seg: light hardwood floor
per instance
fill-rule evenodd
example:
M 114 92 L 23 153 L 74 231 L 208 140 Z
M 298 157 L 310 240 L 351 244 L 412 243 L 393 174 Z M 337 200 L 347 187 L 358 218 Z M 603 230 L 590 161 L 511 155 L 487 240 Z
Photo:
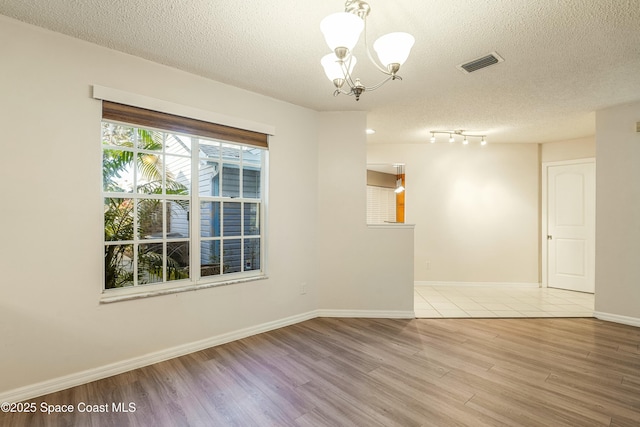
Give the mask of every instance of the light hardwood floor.
M 92 383 L 31 400 L 38 405 L 47 404 L 108 404 L 110 413 L 34 414 L 0 414 L 0 426 L 429 426 L 640 426 L 640 328 L 590 319 L 421 319 L 412 320 L 319 318 L 244 339 Z M 135 413 L 112 413 L 113 402 L 135 403 Z

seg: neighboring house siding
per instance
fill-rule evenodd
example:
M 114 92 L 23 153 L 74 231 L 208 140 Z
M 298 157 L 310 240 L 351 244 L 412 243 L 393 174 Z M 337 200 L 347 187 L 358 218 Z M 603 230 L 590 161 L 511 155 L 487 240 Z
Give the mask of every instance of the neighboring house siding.
M 170 216 L 167 220 L 167 232 L 169 238 L 189 237 L 189 226 L 188 213 L 192 207 L 184 208 L 186 206 L 171 202 Z M 191 189 L 191 170 L 190 159 L 171 156 L 167 156 L 168 161 L 167 165 L 168 173 L 175 181 L 183 185 L 187 188 Z
M 261 170 L 244 166 L 243 169 L 243 197 L 248 198 L 260 198 L 260 171 Z

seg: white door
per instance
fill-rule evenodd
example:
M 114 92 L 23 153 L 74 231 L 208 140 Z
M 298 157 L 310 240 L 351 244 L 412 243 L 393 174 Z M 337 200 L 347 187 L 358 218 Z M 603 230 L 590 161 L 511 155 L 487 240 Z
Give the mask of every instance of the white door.
M 549 166 L 547 170 L 547 195 L 548 199 L 547 226 L 548 282 L 549 287 L 594 293 L 595 271 L 595 163 L 585 163 Z

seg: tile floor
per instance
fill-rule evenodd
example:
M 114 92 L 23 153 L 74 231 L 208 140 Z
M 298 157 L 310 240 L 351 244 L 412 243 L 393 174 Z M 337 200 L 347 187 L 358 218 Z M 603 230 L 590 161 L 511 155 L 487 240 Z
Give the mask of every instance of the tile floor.
M 417 318 L 461 318 L 538 317 L 593 317 L 594 305 L 594 295 L 585 293 L 549 288 L 522 287 L 470 286 L 415 286 L 414 297 L 414 309 Z

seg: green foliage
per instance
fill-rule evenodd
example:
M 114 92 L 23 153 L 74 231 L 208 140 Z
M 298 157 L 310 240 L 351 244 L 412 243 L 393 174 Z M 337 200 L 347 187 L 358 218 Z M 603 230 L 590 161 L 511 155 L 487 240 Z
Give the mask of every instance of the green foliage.
M 122 150 L 110 148 L 103 150 L 103 187 L 106 192 L 124 193 L 134 190 L 122 188 L 118 182 L 126 171 L 131 170 L 135 161 L 139 175 L 146 183 L 138 187 L 138 192 L 146 194 L 163 194 L 162 181 L 163 167 L 160 156 L 150 153 L 139 153 L 134 160 L 134 153 L 125 149 L 134 147 L 137 138 L 138 149 L 149 151 L 162 151 L 162 133 L 118 125 L 102 123 L 103 144 L 126 148 Z M 138 202 L 138 224 L 135 224 L 134 211 L 134 199 L 123 198 L 104 198 L 104 224 L 105 242 L 133 241 L 135 232 L 140 232 L 144 225 L 152 222 L 152 216 L 158 213 L 158 205 L 162 209 L 162 201 L 144 198 Z M 133 264 L 136 259 L 132 243 L 119 245 L 105 245 L 105 288 L 107 289 L 133 285 Z M 153 277 L 162 278 L 162 244 L 149 244 L 137 253 L 138 265 L 138 278 L 140 283 L 146 283 Z M 167 281 L 188 278 L 188 253 L 185 259 L 183 252 L 167 254 Z M 165 194 L 180 195 L 188 195 L 188 188 L 173 179 L 173 174 L 166 172 Z M 189 205 L 188 200 L 171 201 L 186 210 Z M 168 209 L 170 204 L 166 203 Z

